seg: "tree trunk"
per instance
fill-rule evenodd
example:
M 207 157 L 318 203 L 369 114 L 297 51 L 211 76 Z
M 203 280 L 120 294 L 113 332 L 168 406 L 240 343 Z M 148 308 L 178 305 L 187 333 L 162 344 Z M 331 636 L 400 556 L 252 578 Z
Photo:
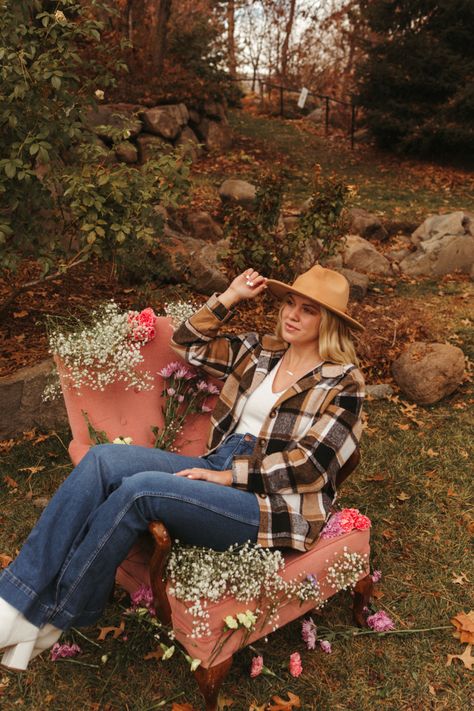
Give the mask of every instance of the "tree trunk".
M 291 0 L 290 4 L 288 20 L 286 24 L 285 32 L 285 36 L 282 47 L 281 58 L 281 78 L 284 84 L 285 83 L 287 76 L 288 56 L 290 39 L 293 28 L 296 5 L 296 0 Z
M 236 50 L 235 43 L 235 0 L 228 0 L 227 7 L 227 29 L 228 58 L 229 72 L 232 78 L 236 78 L 237 72 Z
M 133 42 L 135 60 L 143 69 L 148 68 L 156 75 L 161 75 L 163 68 L 163 64 L 166 52 L 167 29 L 171 10 L 172 0 L 130 0 L 129 9 L 130 34 Z

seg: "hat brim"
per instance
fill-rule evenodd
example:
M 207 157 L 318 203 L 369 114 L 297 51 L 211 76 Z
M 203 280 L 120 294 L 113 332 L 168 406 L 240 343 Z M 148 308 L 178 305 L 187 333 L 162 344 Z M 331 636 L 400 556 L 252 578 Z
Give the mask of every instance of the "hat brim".
M 351 327 L 358 330 L 365 330 L 364 326 L 343 312 L 329 305 L 322 300 L 315 299 L 285 283 L 272 279 L 268 279 L 266 283 L 268 290 L 275 296 L 280 299 L 284 298 L 286 294 L 293 293 L 309 300 L 317 304 L 322 306 L 338 316 L 343 320 Z

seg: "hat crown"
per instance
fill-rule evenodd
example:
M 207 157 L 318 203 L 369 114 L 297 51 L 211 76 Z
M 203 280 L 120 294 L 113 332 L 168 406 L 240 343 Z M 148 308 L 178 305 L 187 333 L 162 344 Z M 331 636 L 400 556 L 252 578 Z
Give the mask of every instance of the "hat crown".
M 301 294 L 317 302 L 330 308 L 345 312 L 347 308 L 349 297 L 349 286 L 348 282 L 344 276 L 332 270 L 325 268 L 320 265 L 316 265 L 297 277 L 291 287 Z

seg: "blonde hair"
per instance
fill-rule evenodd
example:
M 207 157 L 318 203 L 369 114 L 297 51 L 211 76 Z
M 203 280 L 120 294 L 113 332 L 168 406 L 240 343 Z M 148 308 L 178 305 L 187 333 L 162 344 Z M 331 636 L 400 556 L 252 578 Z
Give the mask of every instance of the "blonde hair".
M 352 341 L 350 329 L 344 320 L 324 307 L 318 304 L 321 314 L 321 318 L 318 337 L 319 345 L 319 352 L 322 360 L 338 364 L 353 364 L 358 366 L 359 364 L 354 345 Z M 281 314 L 284 304 L 279 309 L 275 333 L 278 338 L 282 339 L 281 320 Z

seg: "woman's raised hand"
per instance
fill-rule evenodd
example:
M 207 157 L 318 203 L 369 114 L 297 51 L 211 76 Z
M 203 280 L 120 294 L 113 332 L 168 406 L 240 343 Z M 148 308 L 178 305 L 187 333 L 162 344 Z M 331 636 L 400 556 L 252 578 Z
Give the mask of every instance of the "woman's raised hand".
M 256 270 L 249 268 L 235 278 L 224 293 L 219 296 L 219 300 L 226 306 L 229 307 L 237 303 L 242 300 L 256 297 L 266 289 L 267 278 L 261 275 Z

